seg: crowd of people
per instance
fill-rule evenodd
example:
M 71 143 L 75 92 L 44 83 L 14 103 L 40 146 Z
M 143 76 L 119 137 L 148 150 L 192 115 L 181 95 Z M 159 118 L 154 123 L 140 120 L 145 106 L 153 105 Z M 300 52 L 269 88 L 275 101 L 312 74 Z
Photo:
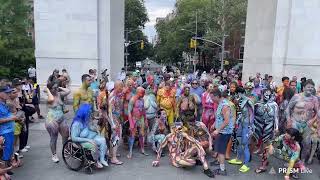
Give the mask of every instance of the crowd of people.
M 136 140 L 141 154 L 149 156 L 145 148 L 147 143 L 156 155 L 156 159 L 152 162 L 152 166 L 156 167 L 160 165 L 160 158 L 167 154 L 172 165 L 179 168 L 199 165 L 203 165 L 203 173 L 210 177 L 218 175 L 227 176 L 225 161 L 234 165 L 241 165 L 239 171 L 243 173 L 250 171 L 250 161 L 253 154 L 258 154 L 261 159 L 261 165 L 253 170 L 258 174 L 267 171 L 269 156 L 273 154 L 280 157 L 287 162 L 287 171 L 283 179 L 297 178 L 297 173 L 292 173 L 291 169 L 296 168 L 302 170 L 306 168 L 305 164 L 311 164 L 315 156 L 320 154 L 318 147 L 320 141 L 319 96 L 314 83 L 311 79 L 301 78 L 301 82 L 297 82 L 297 77 L 289 78 L 284 76 L 280 85 L 275 84 L 272 76 L 266 74 L 264 78 L 258 73 L 246 82 L 242 82 L 241 73 L 234 70 L 224 71 L 196 72 L 192 73 L 160 71 L 152 72 L 148 71 L 144 72 L 137 70 L 131 73 L 126 73 L 123 68 L 116 81 L 110 81 L 105 69 L 99 79 L 96 70 L 92 69 L 81 77 L 82 83 L 81 87 L 73 93 L 73 110 L 75 114 L 70 128 L 64 115 L 69 111 L 65 105 L 66 98 L 71 92 L 69 88 L 70 78 L 67 72 L 64 68 L 61 73 L 55 69 L 48 79 L 46 88 L 48 111 L 45 125 L 50 137 L 50 145 L 53 163 L 59 162 L 56 147 L 59 133 L 65 143 L 70 137 L 74 142 L 81 143 L 83 147 L 91 149 L 98 168 L 106 167 L 111 163 L 117 165 L 124 164 L 119 159 L 120 155 L 118 151 L 119 146 L 128 146 L 127 159 L 134 158 L 133 150 Z M 0 95 L 0 143 L 2 143 L 4 165 L 0 172 L 0 176 L 8 176 L 12 165 L 18 166 L 20 153 L 27 151 L 28 125 L 31 116 L 36 113 L 42 118 L 39 108 L 39 88 L 36 84 L 31 86 L 33 77 L 22 81 L 15 79 L 11 82 L 5 81 L 1 82 Z M 216 170 L 211 170 L 209 166 L 218 166 Z M 232 159 L 231 152 L 235 152 L 236 157 Z M 167 145 L 169 151 L 163 151 Z M 208 163 L 209 158 L 214 160 Z M 16 159 L 14 153 L 18 153 Z

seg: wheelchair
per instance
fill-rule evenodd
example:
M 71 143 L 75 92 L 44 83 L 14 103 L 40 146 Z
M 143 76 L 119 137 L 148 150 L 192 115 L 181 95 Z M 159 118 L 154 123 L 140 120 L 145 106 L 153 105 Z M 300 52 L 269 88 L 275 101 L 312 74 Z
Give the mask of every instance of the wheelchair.
M 93 169 L 95 166 L 96 161 L 93 158 L 91 150 L 84 148 L 80 143 L 74 142 L 70 139 L 69 140 L 65 142 L 63 146 L 62 153 L 63 160 L 66 165 L 69 169 L 74 171 L 78 171 L 82 169 L 85 169 L 86 173 L 91 174 L 93 173 Z

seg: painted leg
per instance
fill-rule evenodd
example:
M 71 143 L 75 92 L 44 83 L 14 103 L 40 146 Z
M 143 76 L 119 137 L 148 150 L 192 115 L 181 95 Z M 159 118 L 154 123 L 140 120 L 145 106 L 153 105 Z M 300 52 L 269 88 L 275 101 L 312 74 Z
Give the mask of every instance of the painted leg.
M 51 121 L 46 121 L 45 126 L 49 134 L 50 138 L 50 146 L 52 154 L 55 155 L 56 153 L 56 147 L 58 135 L 59 130 L 59 126 L 57 122 L 53 120 Z
M 109 167 L 107 160 L 106 162 L 105 157 L 107 149 L 106 141 L 104 137 L 98 135 L 93 139 L 99 148 L 99 160 L 101 164 L 107 167 L 108 165 Z
M 307 163 L 310 164 L 312 164 L 312 161 L 314 156 L 317 149 L 318 142 L 316 141 L 312 141 L 311 150 L 311 152 Z
M 59 128 L 60 135 L 62 136 L 62 142 L 63 144 L 68 140 L 69 136 L 69 127 L 66 122 L 65 119 L 64 121 L 60 123 Z
M 132 151 L 134 143 L 135 137 L 134 136 L 130 136 L 128 140 L 129 148 L 129 154 L 127 156 L 128 159 L 131 159 L 132 157 Z
M 150 155 L 146 153 L 144 147 L 145 137 L 142 135 L 140 135 L 139 138 L 139 142 L 141 153 L 146 156 Z

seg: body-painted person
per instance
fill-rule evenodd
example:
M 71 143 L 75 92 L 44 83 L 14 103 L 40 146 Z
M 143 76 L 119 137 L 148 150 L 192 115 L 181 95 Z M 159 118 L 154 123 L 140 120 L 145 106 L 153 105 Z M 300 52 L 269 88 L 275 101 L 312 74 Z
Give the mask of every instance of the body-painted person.
M 278 137 L 274 140 L 270 146 L 269 151 L 270 154 L 275 154 L 273 153 L 277 152 L 277 154 L 281 156 L 281 158 L 288 162 L 286 173 L 284 177 L 285 180 L 290 180 L 290 175 L 291 177 L 292 175 L 293 179 L 298 179 L 298 177 L 294 170 L 292 174 L 292 172 L 293 168 L 303 170 L 305 170 L 305 166 L 303 164 L 299 159 L 301 148 L 299 144 L 301 143 L 302 139 L 301 135 L 298 130 L 297 130 L 293 128 L 288 128 L 290 129 L 286 129 L 286 133 Z M 279 151 L 275 151 L 273 147 L 274 145 L 281 146 L 281 149 L 276 149 Z
M 172 129 L 171 133 L 166 136 L 164 141 L 162 142 L 158 151 L 157 159 L 151 163 L 155 167 L 160 166 L 160 160 L 163 149 L 168 145 L 169 153 L 169 157 L 172 165 L 178 168 L 183 167 L 190 167 L 195 166 L 197 160 L 203 164 L 204 175 L 205 173 L 209 177 L 213 178 L 214 176 L 213 172 L 209 168 L 207 161 L 205 158 L 206 153 L 199 142 L 192 137 L 187 134 L 188 133 L 183 132 L 183 123 L 180 121 L 176 121 Z M 186 144 L 191 144 L 191 148 L 189 145 L 186 150 Z
M 268 149 L 274 135 L 278 130 L 278 106 L 277 104 L 272 97 L 272 90 L 270 89 L 265 89 L 263 92 L 263 100 L 259 102 L 255 105 L 254 112 L 255 118 L 254 123 L 255 129 L 254 134 L 253 134 L 255 139 L 253 139 L 257 141 L 260 139 L 262 140 L 262 144 L 261 148 L 263 149 L 262 160 L 262 165 L 254 172 L 258 173 L 265 172 L 268 164 L 267 158 L 268 154 Z
M 158 108 L 157 102 L 156 99 L 156 95 L 151 85 L 149 85 L 145 83 L 143 86 L 146 90 L 146 95 L 144 97 L 144 108 L 145 106 L 147 120 L 148 120 L 149 127 L 150 131 L 155 121 L 156 115 Z
M 105 138 L 99 135 L 98 132 L 91 130 L 89 126 L 90 119 L 92 111 L 92 105 L 90 104 L 82 104 L 77 111 L 75 116 L 71 125 L 71 138 L 73 142 L 78 142 L 86 149 L 90 149 L 92 152 L 93 157 L 97 162 L 97 166 L 98 168 L 102 168 L 104 166 L 108 167 L 108 163 L 105 159 L 105 156 L 107 151 L 107 147 Z
M 75 113 L 79 108 L 81 104 L 89 104 L 93 105 L 94 101 L 93 96 L 93 91 L 89 88 L 92 81 L 92 79 L 90 75 L 86 74 L 84 74 L 81 79 L 82 79 L 82 84 L 80 88 L 74 93 L 73 98 L 73 108 Z
M 194 95 L 190 95 L 190 87 L 186 86 L 183 89 L 183 93 L 181 97 L 179 99 L 177 103 L 176 114 L 176 118 L 181 117 L 181 119 L 183 122 L 185 127 L 189 129 L 190 127 L 195 125 L 195 121 L 197 116 L 197 107 L 195 97 Z
M 139 133 L 138 131 L 139 137 L 139 142 L 141 153 L 145 155 L 149 155 L 144 151 L 145 136 L 146 128 L 148 128 L 148 122 L 146 116 L 146 112 L 144 108 L 144 100 L 143 98 L 145 94 L 145 89 L 141 87 L 137 87 L 137 94 L 131 98 L 130 103 L 129 101 L 128 111 L 130 128 L 129 147 L 129 153 L 127 156 L 130 160 L 132 157 L 132 151 L 136 134 L 139 127 Z
M 170 126 L 172 126 L 174 122 L 175 110 L 175 100 L 176 90 L 170 86 L 170 82 L 168 79 L 165 83 L 165 86 L 158 90 L 157 97 L 158 107 L 165 110 L 167 114 L 169 127 Z
M 167 127 L 167 116 L 165 110 L 161 109 L 160 108 L 157 113 L 154 124 L 153 125 L 149 135 L 148 136 L 148 142 L 151 143 L 152 147 L 153 152 L 157 152 L 159 148 L 161 143 L 164 141 L 165 137 L 168 132 Z
M 208 150 L 208 152 L 212 151 L 212 138 L 210 133 L 208 129 L 204 123 L 199 121 L 196 121 L 194 126 L 191 129 L 191 136 L 193 137 L 198 141 L 199 141 L 204 150 Z
M 296 129 L 302 134 L 303 138 L 302 144 L 303 146 L 301 153 L 301 157 L 302 161 L 305 161 L 309 155 L 311 147 L 311 128 L 315 122 L 318 124 L 318 133 L 320 136 L 320 131 L 319 109 L 319 103 L 317 97 L 312 94 L 314 90 L 314 82 L 310 79 L 305 82 L 305 83 L 303 88 L 304 92 L 300 94 L 296 94 L 290 101 L 287 108 L 286 112 L 287 118 L 287 127 Z
M 239 170 L 240 172 L 244 172 L 244 173 L 250 170 L 249 166 L 248 165 L 250 158 L 249 143 L 253 132 L 254 112 L 254 105 L 252 101 L 247 97 L 245 95 L 245 91 L 242 87 L 238 87 L 237 91 L 238 95 L 237 102 L 238 100 L 238 105 L 240 110 L 238 114 L 237 113 L 236 128 L 236 137 L 239 143 L 238 147 L 237 148 L 237 156 L 236 158 L 229 161 L 227 161 L 231 164 L 235 164 L 238 165 L 243 164 L 243 165 Z M 242 163 L 241 158 L 243 158 L 243 162 Z
M 111 141 L 112 146 L 111 149 L 111 163 L 113 164 L 120 165 L 124 163 L 120 161 L 117 158 L 117 151 L 122 135 L 122 127 L 124 110 L 123 97 L 123 85 L 122 81 L 116 81 L 114 90 L 111 93 L 109 97 L 109 110 L 108 110 L 110 121 L 114 123 Z
M 69 134 L 69 127 L 64 116 L 64 102 L 61 100 L 65 97 L 69 94 L 70 94 L 70 90 L 66 88 L 64 88 L 58 87 L 58 83 L 52 83 L 47 85 L 47 89 L 45 91 L 48 95 L 48 101 L 47 99 L 48 107 L 48 111 L 45 126 L 50 136 L 50 146 L 52 154 L 52 161 L 56 163 L 59 162 L 58 155 L 57 157 L 56 150 L 56 146 L 59 132 L 62 137 L 62 143 L 64 143 L 68 140 Z
M 215 112 L 217 108 L 217 104 L 213 102 L 213 98 L 211 93 L 210 95 L 210 91 L 212 91 L 214 87 L 213 88 L 213 84 L 209 84 L 208 89 L 205 93 L 202 94 L 202 105 L 203 109 L 202 116 L 202 121 L 206 126 L 209 130 L 214 123 L 215 119 Z

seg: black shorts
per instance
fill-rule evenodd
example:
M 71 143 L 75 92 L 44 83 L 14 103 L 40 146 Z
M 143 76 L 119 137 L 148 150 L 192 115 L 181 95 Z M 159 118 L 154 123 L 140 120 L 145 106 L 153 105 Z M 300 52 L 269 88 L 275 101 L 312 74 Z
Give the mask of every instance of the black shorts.
M 227 145 L 231 137 L 231 134 L 219 134 L 217 138 L 215 140 L 215 151 L 219 153 L 219 154 L 223 154 L 225 155 L 227 147 Z

